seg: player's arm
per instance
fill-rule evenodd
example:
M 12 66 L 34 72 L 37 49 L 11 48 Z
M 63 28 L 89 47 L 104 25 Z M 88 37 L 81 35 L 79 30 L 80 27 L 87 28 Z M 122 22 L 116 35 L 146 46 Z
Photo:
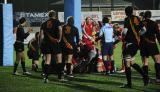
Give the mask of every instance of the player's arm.
M 65 36 L 65 31 L 64 33 L 65 29 L 66 26 L 63 26 L 62 33 L 62 37 L 64 38 L 62 38 L 67 48 L 72 49 L 73 49 L 72 45 L 68 42 Z
M 160 32 L 157 22 L 156 24 L 155 30 L 156 32 L 156 37 L 160 45 Z
M 60 42 L 62 38 L 62 27 L 60 26 L 58 26 L 59 32 L 59 37 L 58 42 Z

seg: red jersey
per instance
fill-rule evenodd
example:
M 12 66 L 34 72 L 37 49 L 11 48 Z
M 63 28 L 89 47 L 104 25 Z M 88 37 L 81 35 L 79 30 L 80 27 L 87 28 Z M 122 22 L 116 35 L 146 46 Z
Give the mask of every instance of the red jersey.
M 92 36 L 92 26 L 93 28 L 92 24 L 87 24 L 89 25 L 85 24 L 84 27 L 86 33 L 90 36 Z

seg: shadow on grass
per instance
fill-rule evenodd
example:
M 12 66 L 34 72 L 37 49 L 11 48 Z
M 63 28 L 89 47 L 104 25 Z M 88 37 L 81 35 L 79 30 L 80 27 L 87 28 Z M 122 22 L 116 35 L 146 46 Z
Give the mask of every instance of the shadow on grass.
M 105 81 L 101 80 L 97 81 L 98 80 L 85 79 L 77 78 L 73 78 L 69 80 L 71 81 L 80 82 L 87 83 L 100 84 L 104 84 L 117 85 L 122 84 L 120 82 L 110 81 L 109 80 Z
M 100 92 L 98 91 L 105 92 L 113 92 L 115 87 L 117 90 L 117 87 L 123 84 L 120 82 L 115 81 L 117 80 L 105 80 L 101 79 L 103 80 L 98 80 L 90 78 L 91 79 L 85 79 L 86 76 L 86 78 L 90 76 L 83 74 L 85 75 L 78 76 L 80 75 L 76 75 L 79 77 L 71 78 L 67 78 L 70 80 L 67 82 L 63 82 L 63 83 L 58 81 L 57 76 L 58 75 L 50 76 L 49 80 L 50 80 L 49 84 L 51 84 L 63 86 L 77 90 L 81 91 L 92 92 Z M 138 86 L 134 85 L 132 89 L 136 91 L 151 92 L 151 91 L 154 92 L 159 92 L 160 90 L 160 89 L 157 88 L 159 87 L 149 88 L 147 86 L 146 90 L 145 88 L 142 88 L 142 86 Z M 38 73 L 33 74 L 35 73 L 31 74 L 33 75 L 27 76 L 27 77 L 35 79 L 41 79 L 42 81 L 43 77 Z M 110 76 L 111 77 L 125 78 L 125 76 L 121 76 L 121 74 L 118 74 Z M 101 76 L 103 79 L 102 75 L 95 74 L 93 74 L 95 78 L 95 75 L 98 77 L 99 76 Z M 104 88 L 102 88 L 105 87 L 105 84 L 108 89 Z M 100 87 L 98 87 L 100 85 L 102 85 L 102 87 Z M 110 86 L 112 88 L 109 88 Z M 139 79 L 141 78 L 136 78 Z M 97 87 L 96 85 L 97 85 L 98 85 Z M 109 87 L 107 87 L 108 85 Z M 123 90 L 125 90 L 124 88 Z
M 33 79 L 41 79 L 42 81 L 43 77 L 44 76 L 39 75 L 39 76 L 31 74 L 31 75 L 26 76 Z
M 90 92 L 100 92 L 98 91 L 105 92 L 111 92 L 115 91 L 112 89 L 117 89 L 117 88 L 121 89 L 121 88 L 118 87 L 123 84 L 119 82 L 112 81 L 106 80 L 108 81 L 102 81 L 102 80 L 100 81 L 87 79 L 73 78 L 74 79 L 70 79 L 70 81 L 62 83 L 57 82 L 59 81 L 54 81 L 54 84 L 68 87 L 78 90 Z M 137 86 L 131 89 L 132 90 L 141 91 L 145 91 L 144 90 Z M 95 85 L 99 85 L 99 84 L 103 86 L 101 87 L 99 87 Z M 108 89 L 104 88 L 103 87 L 105 86 L 105 84 Z M 123 90 L 127 90 L 125 89 L 123 89 Z M 107 87 L 108 86 L 110 87 Z
M 67 82 L 62 82 L 64 83 L 59 82 L 55 82 L 52 84 L 56 85 L 70 87 L 68 88 L 74 89 L 78 91 L 79 89 L 79 91 L 90 92 L 114 92 L 112 90 L 108 89 L 107 90 L 102 88 L 100 89 L 101 88 L 97 88 L 93 85 L 90 85 L 84 84 L 77 82 L 73 82 L 69 81 Z
M 150 88 L 150 85 L 142 87 L 134 85 L 134 89 L 137 90 L 145 92 L 160 92 L 160 88 L 156 87 L 152 88 L 151 86 Z

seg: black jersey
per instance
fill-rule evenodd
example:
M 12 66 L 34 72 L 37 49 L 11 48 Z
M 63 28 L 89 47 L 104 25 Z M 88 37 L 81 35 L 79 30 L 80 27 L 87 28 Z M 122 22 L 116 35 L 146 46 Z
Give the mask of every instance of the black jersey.
M 39 49 L 39 44 L 37 40 L 36 39 L 32 39 L 29 43 L 30 44 L 28 44 L 30 49 L 32 50 L 31 45 L 33 47 L 35 51 L 38 51 Z
M 32 39 L 29 43 L 28 45 L 28 49 L 27 54 L 29 58 L 29 59 L 38 60 L 39 58 L 40 53 L 39 52 L 39 44 L 37 40 L 36 39 Z
M 62 33 L 63 31 L 62 35 L 63 33 L 63 38 L 64 36 L 68 43 L 69 43 L 73 46 L 74 45 L 78 45 L 79 41 L 79 36 L 78 29 L 74 26 L 64 25 L 63 28 Z
M 142 34 L 142 39 L 141 40 L 146 42 L 146 41 L 150 43 L 156 43 L 156 37 L 160 44 L 160 31 L 158 27 L 158 24 L 155 22 L 149 19 L 147 19 L 143 21 L 143 25 L 145 26 L 146 30 L 145 34 L 143 36 Z
M 138 44 L 138 41 L 137 41 L 140 37 L 139 33 L 141 28 L 140 19 L 136 16 L 133 15 L 130 17 L 125 18 L 124 24 L 124 28 L 127 28 L 128 30 L 126 35 L 124 39 L 125 42 L 133 43 Z M 135 33 L 134 32 L 133 27 L 135 29 Z M 131 20 L 131 24 L 130 22 Z M 132 28 L 131 26 L 132 24 Z M 136 36 L 135 34 L 136 33 Z
M 25 33 L 24 29 L 20 24 L 17 29 L 16 36 L 16 41 L 20 42 L 24 42 L 24 38 L 25 39 L 29 36 L 29 32 Z
M 61 25 L 59 20 L 55 19 L 52 19 L 52 18 L 48 20 L 41 25 L 41 29 L 43 30 L 44 36 L 44 41 L 50 42 L 50 40 L 48 36 L 49 35 L 56 39 L 59 39 L 59 34 L 60 36 L 58 27 Z

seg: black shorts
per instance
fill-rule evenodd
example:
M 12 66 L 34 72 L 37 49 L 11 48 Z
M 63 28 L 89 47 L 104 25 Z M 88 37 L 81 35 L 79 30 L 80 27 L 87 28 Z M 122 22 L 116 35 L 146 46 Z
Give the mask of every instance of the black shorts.
M 60 43 L 55 43 L 55 44 L 47 42 L 44 43 L 40 45 L 42 45 L 41 48 L 41 52 L 44 54 L 58 54 L 62 52 L 61 45 Z
M 42 54 L 44 54 L 45 48 L 44 49 L 45 45 L 43 41 L 40 45 L 40 50 Z
M 20 42 L 15 42 L 14 44 L 14 48 L 16 52 L 20 52 L 24 51 L 24 43 Z
M 73 49 L 71 49 L 67 48 L 65 44 L 63 42 L 62 44 L 62 53 L 66 55 L 72 54 L 76 54 L 77 50 L 77 49 L 76 45 L 72 44 Z
M 124 46 L 123 52 L 122 52 L 124 57 L 129 56 L 134 57 L 136 54 L 139 48 L 140 47 L 136 44 L 132 43 L 125 43 L 125 48 Z
M 63 48 L 63 53 L 66 55 L 73 54 L 74 52 L 74 50 L 73 49 Z
M 35 60 L 39 60 L 39 56 L 40 56 L 38 51 L 34 52 L 36 51 L 28 50 L 27 53 L 29 59 Z
M 111 55 L 109 56 L 113 55 L 113 42 L 109 42 L 107 43 L 103 43 L 102 48 L 102 54 L 105 55 Z
M 39 60 L 39 54 L 34 53 L 32 59 L 33 60 Z
M 156 43 L 144 43 L 140 45 L 140 53 L 143 58 L 144 56 L 147 57 L 157 55 L 159 54 L 159 51 Z

